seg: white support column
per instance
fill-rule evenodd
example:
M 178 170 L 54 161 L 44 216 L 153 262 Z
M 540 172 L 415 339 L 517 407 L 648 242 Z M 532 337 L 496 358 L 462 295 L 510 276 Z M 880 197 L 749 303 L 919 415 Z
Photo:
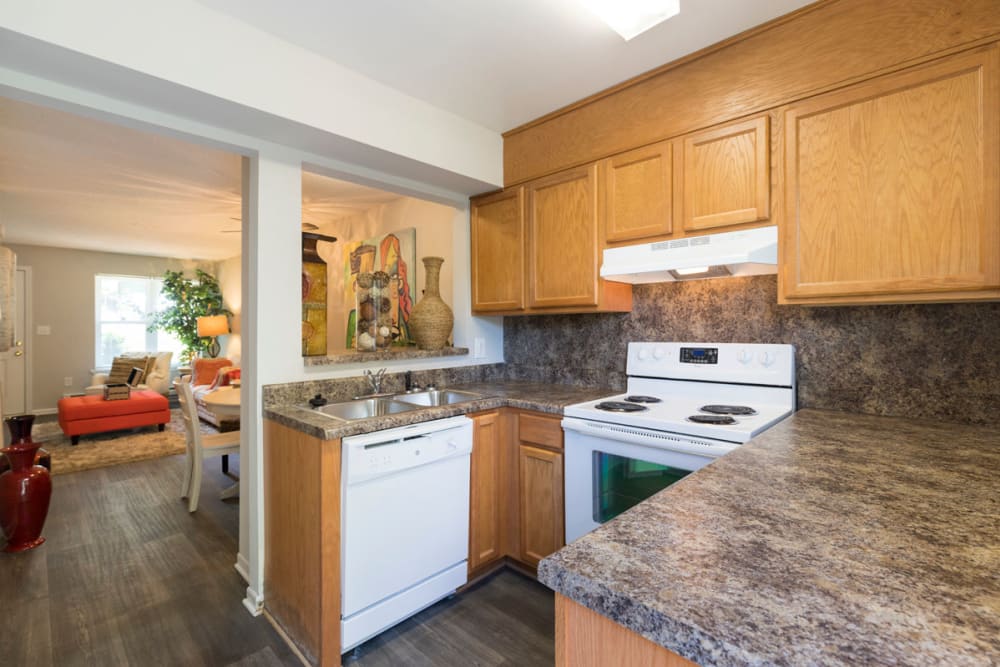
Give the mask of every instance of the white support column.
M 244 553 L 243 520 L 241 524 L 240 548 L 247 561 L 248 587 L 244 605 L 255 615 L 260 613 L 264 597 L 264 522 L 262 386 L 292 377 L 301 372 L 300 326 L 301 260 L 301 161 L 295 153 L 274 149 L 263 151 L 249 159 L 246 198 L 248 205 L 248 215 L 243 231 L 243 371 L 241 417 L 241 513 L 246 504 L 246 549 Z

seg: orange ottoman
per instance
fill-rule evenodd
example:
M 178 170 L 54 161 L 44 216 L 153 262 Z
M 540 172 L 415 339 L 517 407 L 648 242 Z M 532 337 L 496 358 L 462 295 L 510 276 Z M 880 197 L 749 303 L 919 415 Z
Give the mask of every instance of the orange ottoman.
M 145 390 L 141 391 L 133 390 L 129 399 L 107 401 L 98 395 L 93 395 L 63 398 L 58 401 L 58 420 L 63 433 L 71 438 L 72 445 L 78 444 L 81 435 L 155 425 L 162 431 L 171 418 L 169 404 L 166 398 L 157 392 Z

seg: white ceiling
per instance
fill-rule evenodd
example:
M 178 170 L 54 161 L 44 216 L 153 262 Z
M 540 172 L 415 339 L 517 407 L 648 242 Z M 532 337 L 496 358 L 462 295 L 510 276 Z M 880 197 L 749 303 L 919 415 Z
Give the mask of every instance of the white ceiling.
M 241 156 L 169 138 L 0 97 L 0 224 L 5 225 L 7 242 L 192 259 L 224 259 L 240 253 L 240 234 L 221 234 L 222 229 L 240 229 L 241 201 Z
M 303 172 L 303 184 L 302 217 L 303 223 L 309 223 L 321 226 L 348 217 L 362 214 L 371 209 L 400 199 L 401 195 L 340 180 L 309 172 Z
M 583 7 L 581 0 L 503 0 L 496 2 L 461 0 L 371 0 L 363 2 L 304 0 L 291 4 L 274 0 L 198 0 L 202 3 L 376 80 L 495 131 L 504 131 L 809 3 L 813 0 L 681 0 L 681 14 L 626 42 Z
M 293 6 L 271 0 L 198 0 L 205 5 L 494 131 L 506 130 L 624 80 L 806 4 L 809 0 L 681 0 L 681 14 L 627 43 L 580 6 L 581 0 L 506 0 L 499 2 L 452 0 L 341 2 L 302 0 Z M 240 233 L 240 211 L 240 156 L 218 150 L 0 97 L 0 223 L 6 227 L 8 242 L 196 259 L 224 259 L 240 253 Z M 303 178 L 303 221 L 321 225 L 394 200 L 398 195 L 308 173 Z
M 0 222 L 6 229 L 6 240 L 11 243 L 85 249 L 155 256 L 215 260 L 229 258 L 240 253 L 241 173 L 240 156 L 175 139 L 119 126 L 0 97 Z M 314 174 L 303 173 L 303 221 L 321 225 L 397 200 L 399 195 Z

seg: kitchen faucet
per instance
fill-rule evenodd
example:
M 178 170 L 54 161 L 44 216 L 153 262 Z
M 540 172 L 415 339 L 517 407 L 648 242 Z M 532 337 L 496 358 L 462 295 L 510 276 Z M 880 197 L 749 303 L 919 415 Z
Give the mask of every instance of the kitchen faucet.
M 382 393 L 382 383 L 386 372 L 386 368 L 382 368 L 373 373 L 370 369 L 365 369 L 364 375 L 368 382 L 372 395 L 376 395 Z

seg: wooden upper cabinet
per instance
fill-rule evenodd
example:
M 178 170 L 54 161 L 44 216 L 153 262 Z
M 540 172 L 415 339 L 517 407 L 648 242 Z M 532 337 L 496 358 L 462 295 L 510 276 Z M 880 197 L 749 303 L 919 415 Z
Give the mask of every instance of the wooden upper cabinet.
M 599 243 L 598 238 L 597 163 L 584 167 L 568 170 L 547 178 L 529 183 L 526 187 L 528 214 L 528 305 L 532 308 L 549 308 L 573 306 L 598 306 Z
M 517 187 L 473 200 L 471 212 L 471 246 L 472 310 L 482 312 L 505 311 L 515 311 L 524 308 L 524 277 L 525 273 L 524 256 L 525 246 L 524 187 Z
M 683 203 L 683 228 L 687 231 L 695 231 L 765 220 L 769 218 L 770 191 L 769 154 L 769 119 L 767 115 L 728 124 L 692 134 L 684 138 Z
M 995 45 L 942 59 L 792 105 L 785 112 L 786 189 L 782 244 L 780 297 L 784 303 L 846 303 L 978 299 L 1000 297 L 1000 188 L 998 184 L 1000 97 L 998 90 L 998 49 Z
M 670 141 L 631 151 L 604 160 L 601 165 L 601 175 L 605 190 L 605 235 L 608 242 L 628 241 L 654 236 L 670 234 L 673 229 L 673 146 Z

